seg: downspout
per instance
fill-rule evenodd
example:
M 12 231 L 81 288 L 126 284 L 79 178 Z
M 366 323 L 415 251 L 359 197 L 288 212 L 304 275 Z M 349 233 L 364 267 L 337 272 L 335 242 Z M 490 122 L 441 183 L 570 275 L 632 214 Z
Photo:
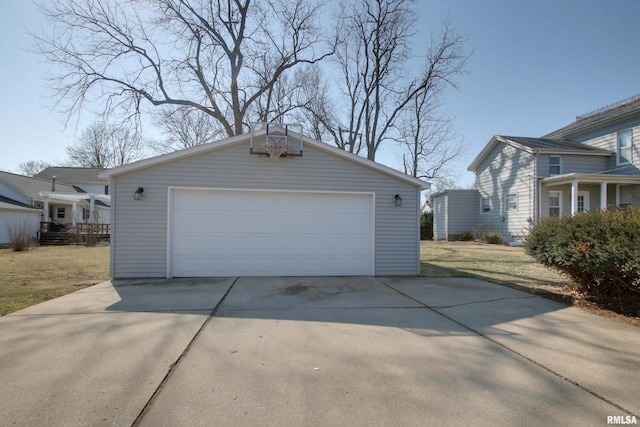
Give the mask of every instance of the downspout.
M 534 159 L 534 181 L 533 185 L 534 203 L 534 215 L 532 219 L 532 224 L 537 224 L 539 220 L 540 216 L 541 206 L 541 183 L 538 178 L 538 157 L 541 151 L 537 150 L 535 154 Z

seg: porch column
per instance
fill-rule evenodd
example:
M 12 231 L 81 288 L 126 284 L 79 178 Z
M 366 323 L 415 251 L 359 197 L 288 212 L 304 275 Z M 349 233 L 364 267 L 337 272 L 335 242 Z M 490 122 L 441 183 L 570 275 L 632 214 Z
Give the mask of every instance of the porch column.
M 48 196 L 44 196 L 43 199 L 44 222 L 50 222 L 49 209 L 49 201 Z
M 602 211 L 607 210 L 607 187 L 608 183 L 607 182 L 603 182 L 602 184 L 601 182 L 600 195 L 600 206 Z
M 76 225 L 77 206 L 76 202 L 73 202 L 72 207 L 72 226 L 75 227 Z
M 571 215 L 576 215 L 578 212 L 578 181 L 573 181 L 571 185 Z
M 94 222 L 94 216 L 95 200 L 95 196 L 96 195 L 92 194 L 90 196 L 90 209 L 88 221 L 91 224 L 95 223 Z

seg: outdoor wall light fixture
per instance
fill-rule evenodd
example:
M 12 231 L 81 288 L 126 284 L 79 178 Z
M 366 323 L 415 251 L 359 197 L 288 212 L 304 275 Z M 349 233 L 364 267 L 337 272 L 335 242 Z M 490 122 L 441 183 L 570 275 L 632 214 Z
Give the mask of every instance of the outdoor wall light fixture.
M 144 188 L 142 187 L 138 187 L 138 188 L 134 193 L 134 200 L 139 201 L 141 200 L 144 192 Z
M 397 193 L 394 197 L 395 202 L 395 206 L 401 206 L 402 204 L 402 197 L 398 194 Z

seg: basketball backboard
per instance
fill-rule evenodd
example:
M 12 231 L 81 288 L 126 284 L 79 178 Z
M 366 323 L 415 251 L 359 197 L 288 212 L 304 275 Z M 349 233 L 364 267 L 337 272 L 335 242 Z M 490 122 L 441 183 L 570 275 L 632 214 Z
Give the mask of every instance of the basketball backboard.
M 272 160 L 280 157 L 297 156 L 302 156 L 303 151 L 302 146 L 302 124 L 297 124 L 269 123 L 262 122 L 251 125 L 251 131 L 250 154 L 259 154 L 271 156 Z

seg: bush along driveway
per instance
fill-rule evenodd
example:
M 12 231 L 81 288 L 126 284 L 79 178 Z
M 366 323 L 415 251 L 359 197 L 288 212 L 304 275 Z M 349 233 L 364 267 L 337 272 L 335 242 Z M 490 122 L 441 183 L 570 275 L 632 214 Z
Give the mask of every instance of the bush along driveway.
M 612 211 L 591 212 L 569 217 L 560 217 L 547 219 L 534 227 L 526 243 L 527 252 L 541 263 L 571 278 L 575 290 L 586 299 L 602 307 L 636 318 L 640 318 L 640 228 L 640 210 L 631 208 Z

